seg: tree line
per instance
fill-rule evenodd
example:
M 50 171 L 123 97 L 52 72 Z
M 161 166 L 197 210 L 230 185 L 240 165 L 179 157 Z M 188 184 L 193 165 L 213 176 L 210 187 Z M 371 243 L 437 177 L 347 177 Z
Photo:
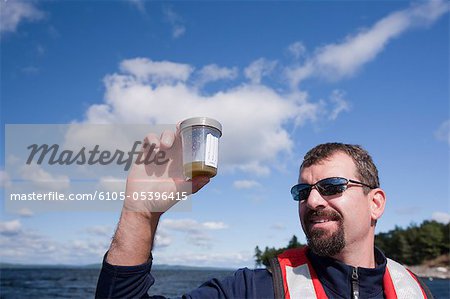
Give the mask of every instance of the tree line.
M 386 233 L 380 233 L 376 235 L 375 243 L 377 247 L 384 251 L 387 256 L 404 264 L 411 265 L 418 265 L 423 263 L 424 261 L 431 260 L 441 255 L 449 254 L 450 248 L 450 223 L 444 224 L 434 221 L 424 221 L 421 225 L 411 224 L 408 228 L 404 229 L 397 226 L 392 230 Z
M 442 255 L 448 255 L 450 251 L 450 223 L 444 224 L 434 221 L 428 220 L 419 225 L 412 224 L 405 229 L 397 226 L 393 230 L 383 233 L 378 233 L 375 238 L 375 245 L 385 253 L 389 257 L 401 263 L 409 265 L 417 265 L 421 264 L 425 261 L 430 260 Z M 269 260 L 288 249 L 302 247 L 306 245 L 300 243 L 294 234 L 286 247 L 278 248 L 266 246 L 263 252 L 257 245 L 255 249 L 255 267 L 269 266 Z

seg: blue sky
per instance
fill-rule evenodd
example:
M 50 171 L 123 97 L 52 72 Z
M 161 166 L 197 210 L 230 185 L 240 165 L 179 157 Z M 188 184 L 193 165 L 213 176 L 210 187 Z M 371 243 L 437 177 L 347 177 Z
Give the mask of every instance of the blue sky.
M 1 124 L 32 124 L 107 123 L 170 124 L 191 116 L 206 115 L 217 119 L 223 123 L 218 176 L 194 198 L 193 212 L 168 212 L 162 221 L 154 256 L 157 263 L 237 267 L 252 266 L 254 246 L 284 246 L 294 233 L 305 243 L 298 219 L 296 203 L 290 199 L 289 189 L 297 180 L 298 165 L 308 149 L 321 142 L 336 141 L 360 144 L 369 150 L 379 168 L 381 183 L 388 196 L 387 210 L 377 226 L 379 232 L 429 219 L 449 222 L 449 160 L 450 138 L 449 96 L 449 30 L 448 3 L 443 1 L 350 1 L 228 2 L 60 1 L 1 1 Z M 109 243 L 119 212 L 57 212 L 11 214 L 1 208 L 0 237 L 2 262 L 81 264 L 99 262 Z M 11 182 L 4 168 L 6 159 L 2 145 L 1 176 L 3 186 Z

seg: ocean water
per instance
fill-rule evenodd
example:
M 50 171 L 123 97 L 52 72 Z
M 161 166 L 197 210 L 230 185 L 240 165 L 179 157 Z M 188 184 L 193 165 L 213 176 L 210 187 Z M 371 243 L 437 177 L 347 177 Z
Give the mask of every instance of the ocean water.
M 5 269 L 0 271 L 0 299 L 19 298 L 47 299 L 54 298 L 93 298 L 95 293 L 95 289 L 99 273 L 98 269 Z M 152 294 L 157 294 L 170 297 L 183 294 L 197 287 L 206 281 L 212 278 L 223 278 L 226 276 L 231 275 L 233 271 L 195 270 L 157 270 L 152 272 L 156 279 L 156 283 L 152 288 Z M 435 279 L 426 281 L 436 299 L 450 299 L 450 280 Z

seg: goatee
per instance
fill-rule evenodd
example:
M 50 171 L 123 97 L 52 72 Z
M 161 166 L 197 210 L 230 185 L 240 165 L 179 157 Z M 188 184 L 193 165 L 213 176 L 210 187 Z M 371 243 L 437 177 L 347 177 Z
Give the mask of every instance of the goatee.
M 306 228 L 305 233 L 307 238 L 307 242 L 310 249 L 316 254 L 320 256 L 325 256 L 330 257 L 334 256 L 342 251 L 346 244 L 345 239 L 345 235 L 343 226 L 342 222 L 342 218 L 337 212 L 331 211 L 327 212 L 323 211 L 312 211 L 307 214 L 305 220 Z M 309 225 L 311 216 L 320 217 L 326 217 L 336 222 L 338 226 L 336 231 L 329 236 L 329 231 L 322 229 L 315 229 L 311 230 Z

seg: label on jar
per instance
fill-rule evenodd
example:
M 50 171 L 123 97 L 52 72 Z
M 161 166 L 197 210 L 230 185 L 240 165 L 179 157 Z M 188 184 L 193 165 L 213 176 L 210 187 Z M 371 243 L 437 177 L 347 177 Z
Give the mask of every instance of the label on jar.
M 206 139 L 205 160 L 205 165 L 210 166 L 217 168 L 218 158 L 218 142 L 219 138 L 216 137 L 211 134 L 207 134 Z

